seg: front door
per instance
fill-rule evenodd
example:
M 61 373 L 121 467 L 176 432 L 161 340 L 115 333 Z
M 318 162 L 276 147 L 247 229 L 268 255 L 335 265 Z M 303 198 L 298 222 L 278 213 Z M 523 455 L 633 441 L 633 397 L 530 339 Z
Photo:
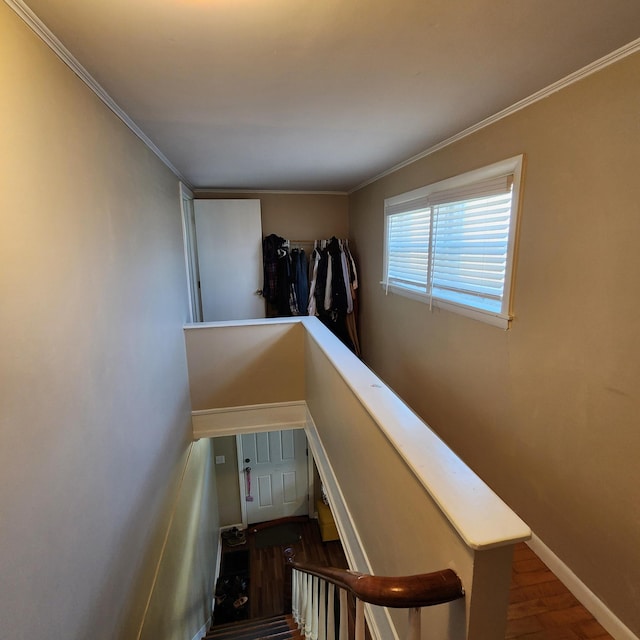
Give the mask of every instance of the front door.
M 241 436 L 241 482 L 243 486 L 242 500 L 245 501 L 248 525 L 289 516 L 308 515 L 308 493 L 309 489 L 308 474 L 307 444 L 304 429 L 291 430 L 245 434 Z

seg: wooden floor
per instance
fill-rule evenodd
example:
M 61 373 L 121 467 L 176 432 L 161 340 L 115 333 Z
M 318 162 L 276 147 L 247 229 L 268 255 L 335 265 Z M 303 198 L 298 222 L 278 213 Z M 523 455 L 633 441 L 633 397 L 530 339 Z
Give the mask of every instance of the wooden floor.
M 510 595 L 506 639 L 511 640 L 614 640 L 529 548 L 526 544 L 522 543 L 515 548 Z M 246 545 L 241 548 L 249 549 L 250 561 L 249 601 L 251 618 L 266 617 L 282 613 L 284 604 L 284 591 L 282 587 L 284 578 L 283 547 L 255 548 L 254 535 L 248 532 Z M 317 564 L 349 568 L 341 545 L 338 541 L 322 543 L 317 521 L 311 520 L 302 524 L 302 540 L 292 546 L 296 553 L 296 559 Z M 223 547 L 223 553 L 234 551 Z
M 246 534 L 246 544 L 239 547 L 228 547 L 223 544 L 223 554 L 246 548 L 249 552 L 249 618 L 260 618 L 278 615 L 284 611 L 284 547 L 274 546 L 258 549 L 255 544 L 255 535 L 249 530 Z M 296 560 L 322 565 L 349 568 L 340 541 L 322 542 L 318 525 L 316 520 L 308 520 L 300 524 L 302 538 L 298 543 L 287 545 L 295 550 Z
M 515 547 L 506 638 L 516 640 L 614 640 L 554 575 L 526 544 L 520 543 Z

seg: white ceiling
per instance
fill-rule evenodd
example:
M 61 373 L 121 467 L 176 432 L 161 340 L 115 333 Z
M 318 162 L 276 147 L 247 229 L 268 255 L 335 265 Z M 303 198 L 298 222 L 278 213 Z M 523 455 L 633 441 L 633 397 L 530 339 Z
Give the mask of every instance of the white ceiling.
M 640 36 L 640 0 L 348 0 L 35 0 L 26 0 L 32 10 L 194 187 L 253 189 L 348 191 L 382 172 L 540 90 Z

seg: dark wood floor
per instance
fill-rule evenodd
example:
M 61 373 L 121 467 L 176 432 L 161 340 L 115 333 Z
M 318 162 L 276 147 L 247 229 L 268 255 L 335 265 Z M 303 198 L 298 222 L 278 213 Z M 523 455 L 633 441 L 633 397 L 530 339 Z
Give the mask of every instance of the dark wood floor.
M 274 583 L 281 586 L 284 582 L 284 547 L 269 547 L 262 549 L 251 548 L 254 536 L 249 534 L 248 542 L 250 546 L 251 568 L 251 594 L 256 608 L 252 615 L 263 616 L 282 611 L 284 603 L 284 594 L 282 588 L 274 588 Z M 301 524 L 301 531 L 302 539 L 298 542 L 287 546 L 294 548 L 296 560 L 320 565 L 348 568 L 348 564 L 340 541 L 334 541 L 323 543 L 320 535 L 320 531 L 316 520 L 310 520 Z M 272 575 L 275 580 L 264 581 L 264 575 Z
M 511 640 L 614 640 L 593 617 L 573 596 L 526 544 L 522 543 L 515 548 L 510 595 L 506 639 Z M 283 557 L 284 547 L 268 547 L 260 550 L 255 547 L 254 534 L 247 532 L 247 543 L 241 547 L 249 550 L 250 563 L 249 596 L 251 618 L 266 617 L 282 613 L 284 605 L 284 566 Z M 341 545 L 338 541 L 322 543 L 318 525 L 315 519 L 302 523 L 302 540 L 292 545 L 296 553 L 296 559 L 317 564 L 349 568 Z M 223 546 L 223 553 L 232 552 L 239 547 L 228 549 Z
M 282 613 L 284 609 L 284 554 L 285 546 L 272 546 L 260 549 L 255 546 L 255 535 L 249 529 L 246 533 L 246 545 L 230 547 L 223 543 L 223 554 L 230 553 L 245 549 L 249 551 L 249 618 L 260 618 L 273 616 Z M 346 557 L 339 541 L 322 542 L 318 525 L 316 520 L 308 520 L 300 523 L 302 539 L 300 541 L 286 546 L 294 549 L 297 560 L 321 565 L 348 568 Z

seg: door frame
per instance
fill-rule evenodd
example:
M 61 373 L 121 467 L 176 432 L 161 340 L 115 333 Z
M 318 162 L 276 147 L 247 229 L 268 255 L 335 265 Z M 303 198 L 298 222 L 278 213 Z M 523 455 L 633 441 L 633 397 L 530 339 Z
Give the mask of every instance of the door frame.
M 194 193 L 180 181 L 179 188 L 184 252 L 187 282 L 187 288 L 189 299 L 190 323 L 202 322 L 202 306 L 200 290 L 198 259 L 194 211 Z
M 249 432 L 236 434 L 236 442 L 238 473 L 241 512 L 243 529 L 248 528 L 248 521 L 246 501 L 246 489 L 244 469 L 245 463 L 242 448 L 242 434 L 277 431 L 291 431 L 299 429 L 304 432 L 307 443 L 306 449 L 307 453 L 307 491 L 308 511 L 309 517 L 312 517 L 315 511 L 314 506 L 314 480 L 313 457 L 309 448 L 309 445 L 306 428 L 300 426 L 277 428 L 277 426 L 270 425 L 268 429 L 263 430 L 259 429 Z

